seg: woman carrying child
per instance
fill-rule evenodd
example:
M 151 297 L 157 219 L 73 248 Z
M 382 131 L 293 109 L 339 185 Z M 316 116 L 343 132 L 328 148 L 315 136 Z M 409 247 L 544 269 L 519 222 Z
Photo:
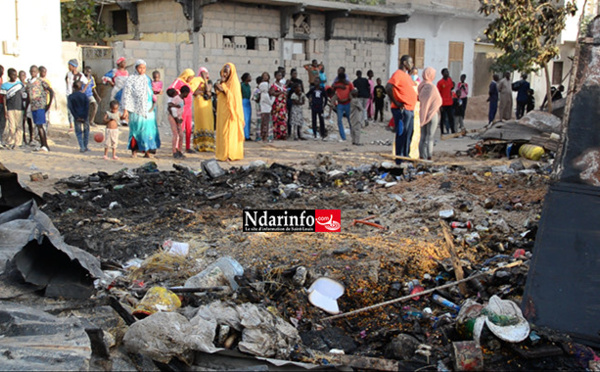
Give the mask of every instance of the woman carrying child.
M 185 100 L 183 115 L 183 129 L 185 133 L 185 137 L 186 152 L 189 153 L 195 152 L 191 149 L 190 145 L 192 130 L 192 97 L 190 94 Z M 169 88 L 172 88 L 180 91 L 183 86 L 187 86 L 193 92 L 195 91 L 197 86 L 191 84 L 192 80 L 195 76 L 194 70 L 190 69 L 185 69 L 179 76 L 171 85 Z

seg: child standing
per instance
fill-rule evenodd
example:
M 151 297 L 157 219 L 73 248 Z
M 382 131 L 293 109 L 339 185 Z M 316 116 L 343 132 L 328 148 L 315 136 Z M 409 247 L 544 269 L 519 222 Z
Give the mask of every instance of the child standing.
M 464 117 L 465 117 L 468 100 L 469 89 L 468 85 L 465 81 L 467 76 L 463 73 L 460 77 L 460 82 L 457 84 L 456 93 L 458 100 L 458 108 L 455 108 L 455 115 L 458 120 L 458 126 L 457 130 L 463 131 L 465 130 L 464 121 Z
M 8 73 L 9 81 L 3 83 L 0 88 L 0 95 L 4 98 L 5 106 L 4 114 L 7 125 L 4 132 L 3 141 L 5 147 L 9 149 L 13 149 L 22 145 L 23 143 L 23 118 L 24 114 L 23 105 L 23 97 L 22 93 L 25 89 L 22 83 L 18 79 L 17 71 L 13 68 L 9 68 Z
M 98 106 L 101 101 L 101 99 L 96 90 L 96 85 L 95 80 L 92 74 L 92 69 L 90 66 L 86 66 L 84 70 L 84 74 L 87 79 L 87 83 L 83 89 L 89 101 L 89 116 L 88 121 L 91 126 L 95 126 L 95 118 L 98 108 Z
M 259 85 L 260 98 L 259 99 L 260 114 L 261 118 L 260 137 L 264 143 L 267 141 L 271 142 L 269 131 L 269 125 L 271 110 L 272 110 L 273 100 L 269 94 L 269 85 L 268 81 L 262 81 Z
M 292 89 L 292 93 L 290 96 L 291 103 L 290 124 L 291 134 L 289 139 L 298 140 L 306 140 L 302 135 L 303 117 L 302 107 L 305 103 L 305 96 L 302 92 L 302 86 L 299 84 L 295 84 Z
M 172 131 L 172 147 L 173 157 L 177 159 L 182 159 L 186 157 L 182 152 L 183 140 L 183 119 L 184 99 L 190 94 L 190 89 L 187 85 L 182 86 L 179 95 L 175 89 L 171 88 L 167 90 L 168 100 L 168 119 L 170 123 Z
M 362 104 L 358 98 L 358 89 L 353 89 L 351 93 L 352 98 L 350 102 L 350 125 L 352 141 L 353 145 L 361 146 L 360 140 L 361 128 L 364 119 L 364 111 L 365 109 Z
M 40 141 L 40 148 L 36 150 L 48 152 L 49 148 L 47 138 L 44 126 L 46 123 L 46 113 L 48 110 L 54 97 L 54 92 L 46 82 L 45 80 L 39 78 L 39 70 L 37 66 L 33 65 L 30 69 L 31 78 L 27 84 L 28 102 L 28 108 L 31 112 L 33 122 L 36 126 Z
M 110 111 L 105 112 L 104 121 L 106 125 L 105 134 L 105 140 L 104 144 L 105 146 L 103 159 L 108 160 L 108 152 L 109 148 L 112 149 L 112 159 L 119 159 L 116 154 L 116 150 L 118 143 L 119 129 L 118 131 L 119 124 L 121 120 L 126 120 L 128 113 L 126 109 L 122 115 L 119 111 L 120 106 L 118 101 L 114 100 L 110 102 Z
M 385 87 L 381 83 L 381 79 L 377 77 L 376 81 L 377 85 L 375 86 L 373 91 L 374 97 L 375 108 L 374 119 L 376 122 L 378 114 L 380 115 L 380 122 L 383 122 L 383 115 L 384 101 L 386 94 Z
M 153 101 L 154 109 L 156 112 L 157 106 L 157 100 L 158 96 L 162 94 L 163 90 L 163 82 L 159 79 L 161 79 L 160 72 L 155 70 L 152 74 L 152 79 Z
M 89 101 L 85 93 L 82 92 L 82 81 L 77 81 L 73 83 L 72 92 L 68 97 L 68 109 L 74 119 L 74 127 L 76 135 L 80 148 L 80 152 L 84 152 L 89 151 L 88 147 L 89 133 L 89 124 L 88 120 L 89 114 Z
M 307 94 L 309 101 L 311 111 L 312 121 L 312 126 L 314 137 L 314 139 L 317 139 L 317 117 L 320 123 L 319 132 L 321 139 L 324 139 L 326 136 L 325 129 L 323 112 L 325 107 L 327 103 L 327 96 L 321 86 L 320 78 L 315 78 L 312 86 Z

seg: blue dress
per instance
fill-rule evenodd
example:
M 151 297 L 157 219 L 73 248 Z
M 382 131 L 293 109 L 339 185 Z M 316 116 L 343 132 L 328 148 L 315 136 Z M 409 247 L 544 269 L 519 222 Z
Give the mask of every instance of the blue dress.
M 153 151 L 159 148 L 161 144 L 156 117 L 156 111 L 152 110 L 146 114 L 146 118 L 133 112 L 129 112 L 129 133 L 128 150 L 147 151 Z M 152 107 L 153 102 L 152 97 L 153 96 L 152 92 L 151 79 L 147 76 L 149 88 L 148 93 L 148 107 Z

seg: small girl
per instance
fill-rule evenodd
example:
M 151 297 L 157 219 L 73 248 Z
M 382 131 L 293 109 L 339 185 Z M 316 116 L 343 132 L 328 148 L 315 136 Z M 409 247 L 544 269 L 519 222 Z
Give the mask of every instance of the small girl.
M 112 150 L 112 158 L 116 160 L 120 158 L 116 155 L 116 150 L 118 143 L 119 129 L 118 129 L 120 121 L 123 120 L 127 121 L 128 111 L 124 110 L 122 115 L 119 111 L 120 106 L 118 101 L 114 100 L 110 102 L 110 111 L 106 111 L 104 118 L 104 123 L 106 124 L 105 135 L 105 139 L 104 146 L 105 146 L 103 159 L 108 160 L 108 151 L 110 147 Z
M 190 94 L 190 89 L 187 85 L 182 86 L 179 95 L 176 89 L 170 88 L 167 91 L 167 96 L 169 97 L 167 105 L 168 107 L 168 118 L 172 131 L 172 147 L 173 157 L 177 159 L 182 159 L 186 157 L 182 154 L 183 138 L 183 115 L 184 99 Z
M 159 98 L 157 96 L 162 94 L 163 88 L 163 82 L 159 79 L 161 78 L 160 73 L 160 72 L 155 70 L 152 74 L 153 82 L 152 80 L 153 100 L 154 106 L 156 107 L 157 98 Z
M 304 120 L 303 117 L 303 109 L 302 107 L 305 103 L 305 96 L 302 92 L 302 87 L 300 84 L 296 84 L 292 90 L 293 92 L 290 97 L 291 103 L 290 126 L 291 131 L 289 139 L 298 140 L 307 140 L 302 135 L 302 128 Z

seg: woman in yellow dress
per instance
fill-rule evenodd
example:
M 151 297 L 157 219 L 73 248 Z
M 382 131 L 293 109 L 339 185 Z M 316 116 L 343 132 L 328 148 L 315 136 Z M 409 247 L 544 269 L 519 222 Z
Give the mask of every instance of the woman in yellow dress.
M 244 155 L 244 127 L 245 123 L 242 103 L 241 86 L 234 63 L 226 63 L 220 72 L 221 80 L 215 84 L 215 90 L 217 94 L 216 137 L 216 159 L 220 161 L 237 160 L 243 159 Z
M 215 130 L 213 110 L 212 99 L 212 86 L 208 84 L 209 78 L 208 70 L 202 66 L 198 72 L 198 76 L 193 79 L 191 85 L 196 85 L 197 87 L 193 94 L 194 139 L 193 140 L 194 148 L 200 152 L 215 152 Z

